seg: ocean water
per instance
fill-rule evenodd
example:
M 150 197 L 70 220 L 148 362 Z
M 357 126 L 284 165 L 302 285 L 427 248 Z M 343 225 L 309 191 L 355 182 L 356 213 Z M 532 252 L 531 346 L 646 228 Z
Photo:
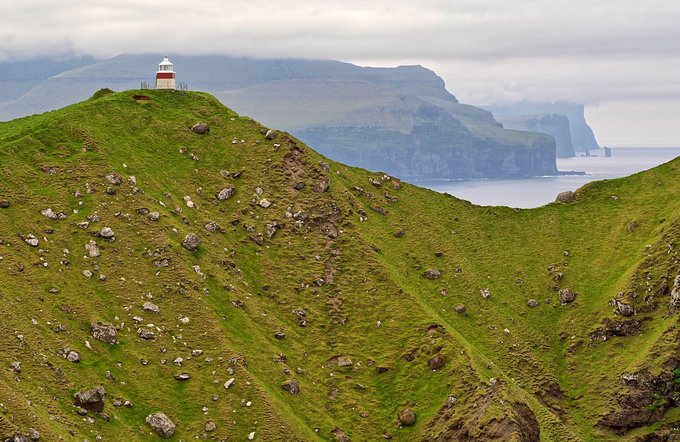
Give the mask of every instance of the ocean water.
M 450 194 L 478 205 L 499 205 L 520 208 L 529 208 L 538 207 L 553 201 L 558 193 L 569 190 L 576 190 L 588 182 L 627 176 L 660 165 L 680 155 L 680 148 L 612 148 L 612 157 L 605 157 L 602 149 L 595 154 L 599 156 L 577 157 L 557 160 L 558 171 L 583 171 L 586 175 L 567 175 L 551 177 L 541 177 L 522 179 L 447 181 L 424 181 L 415 184 L 440 192 Z

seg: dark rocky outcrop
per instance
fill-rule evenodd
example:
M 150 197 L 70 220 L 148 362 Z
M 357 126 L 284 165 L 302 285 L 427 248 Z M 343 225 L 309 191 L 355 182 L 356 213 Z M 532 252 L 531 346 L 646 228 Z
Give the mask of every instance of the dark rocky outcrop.
M 99 386 L 93 389 L 80 391 L 74 394 L 74 405 L 82 408 L 88 411 L 95 412 L 102 412 L 104 408 L 105 389 L 101 386 Z
M 196 133 L 197 134 L 205 134 L 209 132 L 209 127 L 207 123 L 200 122 L 195 124 L 191 127 L 192 132 Z

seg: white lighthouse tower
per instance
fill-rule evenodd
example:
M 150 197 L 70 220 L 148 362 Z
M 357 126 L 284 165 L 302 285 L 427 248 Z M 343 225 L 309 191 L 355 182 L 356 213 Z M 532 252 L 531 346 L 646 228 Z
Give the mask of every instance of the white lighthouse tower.
M 165 55 L 161 63 L 159 63 L 159 67 L 156 76 L 156 89 L 170 89 L 175 90 L 176 86 L 175 73 L 173 69 L 173 64 L 168 60 L 170 59 Z

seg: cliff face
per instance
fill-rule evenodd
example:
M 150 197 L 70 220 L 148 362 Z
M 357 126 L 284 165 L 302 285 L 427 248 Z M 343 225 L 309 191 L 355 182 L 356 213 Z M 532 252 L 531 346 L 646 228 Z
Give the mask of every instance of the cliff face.
M 506 121 L 511 125 L 511 121 L 520 117 L 524 119 L 540 119 L 543 115 L 557 114 L 566 116 L 569 121 L 569 131 L 573 150 L 577 152 L 600 149 L 592 129 L 588 124 L 584 115 L 584 105 L 564 102 L 548 103 L 517 102 L 510 105 L 498 106 L 486 106 L 485 108 L 493 113 L 494 116 L 505 125 Z M 568 150 L 558 148 L 558 152 L 567 152 Z
M 504 127 L 509 129 L 524 130 L 543 133 L 550 135 L 555 138 L 556 144 L 556 153 L 558 158 L 562 158 L 573 157 L 575 154 L 571 138 L 570 121 L 565 115 L 555 114 L 545 114 L 543 115 L 498 115 L 497 117 Z

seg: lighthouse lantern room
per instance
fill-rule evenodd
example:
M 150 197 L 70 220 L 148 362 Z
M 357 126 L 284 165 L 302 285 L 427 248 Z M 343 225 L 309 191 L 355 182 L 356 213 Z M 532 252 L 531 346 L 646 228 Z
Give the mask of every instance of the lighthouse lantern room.
M 161 63 L 159 63 L 159 67 L 156 76 L 156 89 L 170 89 L 175 90 L 176 86 L 175 73 L 173 69 L 173 65 L 167 56 L 164 57 Z

